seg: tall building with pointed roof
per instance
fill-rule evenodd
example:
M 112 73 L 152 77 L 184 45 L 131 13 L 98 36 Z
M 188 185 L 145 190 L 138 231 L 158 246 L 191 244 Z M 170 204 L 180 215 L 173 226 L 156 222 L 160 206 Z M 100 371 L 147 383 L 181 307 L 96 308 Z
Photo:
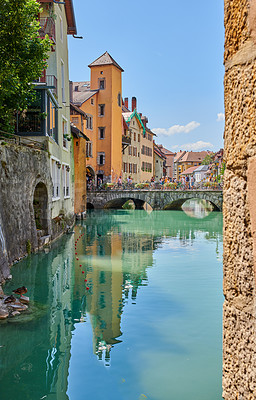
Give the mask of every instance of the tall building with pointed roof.
M 107 51 L 103 54 L 103 55 L 98 58 L 93 62 L 90 64 L 89 65 L 90 68 L 95 66 L 112 65 L 116 66 L 117 68 L 121 70 L 121 72 L 125 72 L 124 71 L 119 65 L 111 56 Z
M 122 171 L 122 74 L 123 70 L 107 51 L 105 53 L 90 64 L 91 74 L 90 82 L 77 82 L 73 83 L 73 103 L 87 114 L 86 134 L 91 140 L 90 154 L 87 154 L 87 165 L 88 177 L 96 182 L 116 182 Z M 70 118 L 77 118 L 75 115 Z

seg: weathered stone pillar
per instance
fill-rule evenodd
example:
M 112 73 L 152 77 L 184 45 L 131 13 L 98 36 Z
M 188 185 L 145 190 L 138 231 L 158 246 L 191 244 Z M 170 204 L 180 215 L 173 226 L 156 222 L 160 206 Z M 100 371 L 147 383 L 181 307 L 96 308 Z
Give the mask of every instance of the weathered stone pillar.
M 225 0 L 225 52 L 224 56 L 225 68 L 225 156 L 227 167 L 225 173 L 224 200 L 223 210 L 224 220 L 224 297 L 225 295 L 223 322 L 223 396 L 225 400 L 235 400 L 256 399 L 256 332 L 255 289 L 256 251 L 256 0 Z

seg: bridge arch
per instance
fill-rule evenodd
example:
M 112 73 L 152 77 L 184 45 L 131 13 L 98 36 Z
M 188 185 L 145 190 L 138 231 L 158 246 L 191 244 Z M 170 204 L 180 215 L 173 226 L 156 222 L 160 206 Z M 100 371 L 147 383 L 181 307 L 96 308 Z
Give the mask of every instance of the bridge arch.
M 142 210 L 145 203 L 148 203 L 143 199 L 136 198 L 134 197 L 129 196 L 125 197 L 117 197 L 108 201 L 104 204 L 104 209 L 118 209 L 122 208 L 125 203 L 130 200 L 132 200 L 133 201 L 135 205 L 135 209 L 140 209 Z
M 94 208 L 98 209 L 115 207 L 114 208 L 120 207 L 128 200 L 133 200 L 137 207 L 140 208 L 144 202 L 151 206 L 153 210 L 172 209 L 180 209 L 184 202 L 189 199 L 203 199 L 208 201 L 213 204 L 214 210 L 222 210 L 223 195 L 221 190 L 212 191 L 212 190 L 185 191 L 173 190 L 168 191 L 160 190 L 108 190 L 104 191 L 95 190 L 87 192 L 87 202 L 93 204 Z
M 86 207 L 88 211 L 89 210 L 93 210 L 94 209 L 94 205 L 92 203 L 88 202 L 87 203 Z
M 203 198 L 196 196 L 190 196 L 192 197 L 181 198 L 173 200 L 169 200 L 163 207 L 163 210 L 182 210 L 182 206 L 186 201 L 191 200 L 195 200 L 202 199 L 207 201 L 212 205 L 213 209 L 212 211 L 221 211 L 221 207 L 222 209 L 220 202 L 213 202 L 213 200 L 209 198 Z

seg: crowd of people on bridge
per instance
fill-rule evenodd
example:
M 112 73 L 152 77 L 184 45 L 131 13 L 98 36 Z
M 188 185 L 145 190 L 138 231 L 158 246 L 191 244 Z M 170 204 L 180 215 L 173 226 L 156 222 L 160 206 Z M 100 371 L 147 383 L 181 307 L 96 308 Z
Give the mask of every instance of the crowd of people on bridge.
M 175 189 L 192 190 L 198 188 L 198 182 L 197 184 L 193 175 L 186 175 L 178 179 L 164 176 L 157 180 L 153 175 L 150 181 L 151 182 L 134 183 L 132 177 L 128 176 L 125 180 L 120 176 L 119 176 L 116 183 L 103 183 L 102 179 L 97 179 L 97 184 L 94 183 L 93 179 L 87 179 L 87 190 L 98 189 L 112 188 L 116 189 L 129 188 L 127 189 L 137 188 L 144 185 L 146 187 L 154 189 L 162 189 L 162 190 L 167 188 L 171 189 Z M 203 183 L 203 185 L 207 186 L 206 181 L 210 184 L 218 184 L 217 179 L 213 177 L 206 178 L 208 179 L 200 182 L 201 187 Z

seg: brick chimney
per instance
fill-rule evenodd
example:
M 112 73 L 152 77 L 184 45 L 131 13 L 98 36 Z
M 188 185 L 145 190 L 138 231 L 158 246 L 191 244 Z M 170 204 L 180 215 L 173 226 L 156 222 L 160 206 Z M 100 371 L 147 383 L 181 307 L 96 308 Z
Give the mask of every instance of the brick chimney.
M 127 96 L 124 100 L 124 104 L 127 109 L 129 109 L 128 104 L 128 98 Z
M 134 109 L 137 109 L 137 101 L 136 97 L 132 97 L 132 111 L 133 113 Z
M 142 116 L 142 113 L 141 115 L 141 119 L 143 123 L 144 127 L 147 127 L 148 119 L 146 116 Z

